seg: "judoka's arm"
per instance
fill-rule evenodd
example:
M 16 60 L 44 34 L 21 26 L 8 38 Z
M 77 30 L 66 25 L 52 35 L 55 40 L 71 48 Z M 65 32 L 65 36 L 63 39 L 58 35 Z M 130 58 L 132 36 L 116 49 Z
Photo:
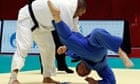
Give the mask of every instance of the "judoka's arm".
M 60 36 L 65 39 L 69 37 L 72 33 L 72 32 L 68 26 L 62 21 L 55 23 L 54 19 L 52 22 L 52 23 L 56 30 L 59 35 Z
M 87 42 L 83 35 L 79 34 L 78 33 L 79 36 L 76 35 L 78 34 L 73 33 L 70 29 L 69 26 L 62 21 L 60 15 L 60 10 L 54 6 L 51 2 L 52 1 L 48 1 L 48 5 L 52 14 L 53 17 L 55 21 L 52 21 L 53 25 L 55 28 L 61 40 L 68 48 L 69 49 L 74 50 L 72 51 L 77 52 L 77 50 L 86 50 L 85 47 L 87 44 L 86 45 Z
M 68 24 L 66 24 L 62 21 L 55 23 L 54 24 L 54 20 L 53 22 L 54 26 L 63 44 L 64 43 L 68 48 L 68 49 L 72 50 L 77 53 L 76 54 L 78 53 L 76 52 L 81 52 L 78 50 L 84 50 L 82 51 L 86 50 L 87 42 L 87 41 L 84 36 L 77 32 L 72 32 L 68 26 L 66 25 Z
M 67 42 L 71 44 L 77 44 L 77 45 L 81 45 L 82 46 L 85 45 L 84 36 L 81 34 L 77 32 L 72 32 L 69 27 L 65 22 L 62 21 L 55 23 L 53 22 L 54 25 L 57 32 L 60 37 L 61 38 Z M 71 43 L 70 43 L 71 42 Z M 65 44 L 65 43 L 64 44 Z
M 113 72 L 109 66 L 106 66 L 104 69 L 99 72 L 97 72 L 100 77 L 103 79 L 101 80 L 97 81 L 100 83 L 98 84 L 116 84 L 116 80 Z

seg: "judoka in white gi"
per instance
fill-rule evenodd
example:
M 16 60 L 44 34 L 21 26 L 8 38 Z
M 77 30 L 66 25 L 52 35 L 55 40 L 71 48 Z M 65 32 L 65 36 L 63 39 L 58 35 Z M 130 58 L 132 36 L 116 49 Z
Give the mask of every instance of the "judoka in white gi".
M 18 18 L 17 22 L 16 37 L 16 42 L 17 48 L 13 56 L 11 70 L 11 74 L 9 82 L 9 84 L 20 84 L 20 83 L 17 78 L 17 74 L 21 69 L 24 65 L 25 59 L 30 48 L 31 48 L 33 41 L 35 41 L 39 48 L 41 56 L 43 68 L 43 83 L 52 83 L 59 84 L 59 82 L 52 79 L 51 76 L 54 75 L 55 75 L 55 66 L 54 62 L 55 58 L 55 47 L 54 42 L 51 31 L 55 30 L 54 29 L 51 23 L 52 18 L 53 19 L 47 3 L 48 0 L 36 0 L 29 4 L 25 5 L 24 7 L 19 10 Z M 79 31 L 78 26 L 77 28 L 78 20 L 78 16 L 80 16 L 85 13 L 85 7 L 82 6 L 86 6 L 85 4 L 85 0 L 68 0 L 70 1 L 64 0 L 51 0 L 53 4 L 55 4 L 56 7 L 60 8 L 61 12 L 61 16 L 63 21 L 64 21 L 70 26 L 71 30 L 75 31 Z M 82 9 L 84 10 L 81 10 Z

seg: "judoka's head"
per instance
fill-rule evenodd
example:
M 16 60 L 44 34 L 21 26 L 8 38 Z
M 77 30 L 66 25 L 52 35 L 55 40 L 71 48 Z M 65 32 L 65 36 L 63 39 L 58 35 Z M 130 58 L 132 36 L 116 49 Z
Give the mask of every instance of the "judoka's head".
M 89 75 L 91 71 L 91 69 L 89 69 L 85 63 L 81 61 L 76 67 L 76 71 L 79 76 L 83 77 Z
M 78 0 L 78 3 L 77 8 L 73 17 L 74 18 L 81 16 L 84 14 L 85 14 L 87 5 L 86 2 L 86 0 Z

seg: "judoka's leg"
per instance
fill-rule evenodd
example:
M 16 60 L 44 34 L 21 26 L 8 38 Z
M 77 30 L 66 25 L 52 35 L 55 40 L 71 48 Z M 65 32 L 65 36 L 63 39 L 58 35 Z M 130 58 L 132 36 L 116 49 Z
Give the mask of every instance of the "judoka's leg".
M 60 82 L 54 81 L 55 80 L 51 79 L 51 76 L 55 75 L 55 70 L 56 72 L 55 67 L 55 46 L 54 41 L 52 35 L 53 34 L 49 31 L 41 31 L 38 29 L 39 30 L 35 30 L 33 34 L 33 37 L 38 46 L 40 50 L 40 53 L 42 62 L 43 70 L 43 76 L 44 80 L 43 78 L 43 83 L 56 83 L 56 84 Z
M 118 53 L 118 54 L 123 61 L 126 67 L 130 67 L 134 66 L 133 62 L 130 60 L 126 53 L 127 52 L 124 52 L 120 47 Z
M 28 52 L 32 45 L 32 33 L 30 29 L 30 27 L 29 29 L 27 23 L 29 23 L 29 20 L 24 20 L 26 21 L 18 21 L 17 23 L 16 38 L 16 46 L 17 48 L 13 56 L 12 63 L 12 67 L 11 65 L 12 69 L 10 70 L 12 70 L 10 79 L 9 84 L 19 83 L 17 79 L 17 74 L 24 65 L 25 59 Z
M 122 43 L 122 39 L 116 36 L 114 36 L 109 33 L 103 29 L 97 29 L 93 30 L 93 31 L 90 35 L 88 39 L 90 44 L 94 45 L 92 46 L 100 47 L 104 47 L 118 53 L 121 58 L 122 58 L 124 63 L 126 67 L 130 67 L 134 65 L 133 64 L 129 58 L 128 57 L 126 53 L 120 48 Z
M 122 40 L 121 38 L 114 36 L 113 37 L 110 33 L 103 29 L 94 29 L 90 34 L 89 38 L 88 39 L 90 43 L 91 44 L 97 47 L 104 47 L 111 50 L 115 52 L 118 52 L 119 47 L 121 46 Z

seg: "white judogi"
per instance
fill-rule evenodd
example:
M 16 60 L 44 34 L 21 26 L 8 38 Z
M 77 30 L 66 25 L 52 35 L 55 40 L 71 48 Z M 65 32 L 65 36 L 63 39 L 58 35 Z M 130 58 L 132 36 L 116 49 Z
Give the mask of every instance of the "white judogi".
M 25 58 L 28 52 L 32 45 L 32 43 L 34 40 L 37 44 L 40 50 L 42 62 L 43 68 L 44 69 L 43 76 L 45 77 L 53 75 L 55 75 L 55 66 L 54 62 L 55 58 L 55 46 L 51 31 L 54 30 L 51 23 L 52 20 L 52 16 L 47 4 L 47 0 L 37 0 L 32 3 L 32 8 L 36 19 L 39 25 L 39 28 L 36 28 L 32 33 L 31 29 L 34 25 L 34 24 L 28 10 L 28 5 L 27 5 L 20 9 L 17 24 L 16 37 L 16 41 L 17 47 L 16 51 L 13 57 L 12 64 L 12 70 L 16 69 L 20 69 L 19 70 L 23 67 L 25 60 Z M 64 0 L 50 0 L 59 8 L 60 8 L 62 20 L 66 22 L 74 31 L 79 31 L 79 29 L 74 25 L 77 25 L 78 19 L 78 18 L 73 19 L 74 12 L 76 11 L 77 4 L 77 0 L 68 0 L 70 1 Z

